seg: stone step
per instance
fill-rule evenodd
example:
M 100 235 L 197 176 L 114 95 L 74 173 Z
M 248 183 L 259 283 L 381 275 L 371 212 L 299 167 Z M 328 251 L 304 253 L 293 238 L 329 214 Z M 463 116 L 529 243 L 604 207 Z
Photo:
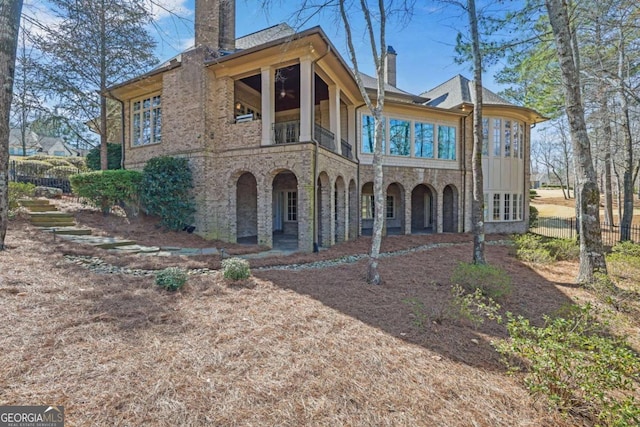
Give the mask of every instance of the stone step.
M 18 202 L 21 205 L 25 207 L 36 206 L 53 206 L 48 199 L 19 199 Z
M 91 245 L 92 246 L 105 249 L 112 249 L 124 246 L 134 245 L 137 243 L 135 241 L 120 239 L 112 237 L 108 237 L 87 235 L 60 235 L 61 238 L 64 238 L 73 242 Z
M 49 219 L 60 218 L 73 219 L 73 215 L 70 214 L 65 212 L 55 211 L 53 212 L 34 212 L 30 213 L 30 219 L 34 220 L 43 219 Z
M 46 227 L 45 223 L 50 224 L 54 224 L 54 226 L 58 225 L 62 223 L 70 223 L 75 225 L 75 221 L 74 221 L 73 217 L 60 217 L 56 218 L 31 218 L 31 224 L 39 226 Z
M 70 226 L 66 226 L 64 227 L 52 227 L 45 230 L 51 232 L 52 232 L 58 235 L 72 235 L 76 236 L 85 235 L 92 235 L 92 230 L 88 228 L 81 228 Z
M 37 223 L 32 222 L 33 225 L 38 227 L 41 228 L 54 228 L 58 229 L 64 227 L 75 227 L 75 224 L 76 225 L 74 221 L 66 221 L 50 222 L 45 221 L 41 222 L 37 222 Z
M 41 212 L 51 212 L 58 211 L 58 208 L 54 205 L 34 205 L 32 206 L 26 206 L 27 209 L 31 212 L 36 212 L 40 213 Z

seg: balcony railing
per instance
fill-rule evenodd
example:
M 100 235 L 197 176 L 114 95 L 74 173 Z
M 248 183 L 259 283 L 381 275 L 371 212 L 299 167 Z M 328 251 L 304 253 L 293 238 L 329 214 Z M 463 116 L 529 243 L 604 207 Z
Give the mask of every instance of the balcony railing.
M 349 159 L 353 159 L 352 150 L 352 146 L 348 142 L 343 139 L 341 139 L 341 146 L 342 156 Z
M 283 144 L 290 143 L 299 142 L 300 128 L 300 121 L 296 120 L 292 121 L 279 122 L 274 124 L 274 140 L 275 144 Z
M 287 121 L 274 123 L 274 140 L 275 144 L 283 144 L 299 142 L 300 128 L 300 120 L 293 120 L 291 121 Z M 335 135 L 330 131 L 317 124 L 314 124 L 314 138 L 322 146 L 333 152 L 336 152 L 335 141 Z M 341 142 L 342 155 L 348 159 L 352 159 L 352 146 L 346 141 L 342 139 Z
M 324 128 L 317 124 L 314 124 L 314 136 L 320 145 L 332 151 L 335 151 L 335 135 L 330 131 Z

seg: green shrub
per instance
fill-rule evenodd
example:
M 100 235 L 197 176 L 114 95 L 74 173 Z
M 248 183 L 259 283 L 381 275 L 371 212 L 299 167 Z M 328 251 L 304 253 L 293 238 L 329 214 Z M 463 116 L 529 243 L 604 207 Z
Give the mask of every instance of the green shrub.
M 486 264 L 485 265 L 479 264 L 459 263 L 455 269 L 450 280 L 454 284 L 460 285 L 465 290 L 472 293 L 479 288 L 483 295 L 495 300 L 510 294 L 511 290 L 511 279 L 506 272 L 498 267 Z
M 139 190 L 142 179 L 142 175 L 139 171 L 121 170 L 115 170 L 113 171 L 99 171 L 79 174 L 71 176 L 70 180 L 74 193 L 78 196 L 87 200 L 89 204 L 98 208 L 105 214 L 108 214 L 111 208 L 115 205 L 127 204 L 128 205 L 137 205 L 139 198 Z
M 538 226 L 538 219 L 539 213 L 538 209 L 533 206 L 529 205 L 529 226 L 530 228 L 534 228 Z
M 530 199 L 534 199 L 540 197 L 535 189 L 530 189 L 530 194 L 529 192 Z
M 69 176 L 80 173 L 78 168 L 67 163 L 67 166 L 55 166 L 50 169 L 46 171 L 46 176 L 50 178 L 65 179 L 69 179 Z
M 477 288 L 471 293 L 466 292 L 460 285 L 453 285 L 451 292 L 452 295 L 451 304 L 453 311 L 457 316 L 465 319 L 471 322 L 476 327 L 483 323 L 486 318 L 494 320 L 498 323 L 502 323 L 502 316 L 499 314 L 500 306 L 491 298 L 484 296 L 482 290 Z
M 88 170 L 85 157 L 69 157 L 65 160 L 73 166 L 77 168 L 82 172 L 83 172 Z
M 534 396 L 545 395 L 552 407 L 566 413 L 588 413 L 598 425 L 615 426 L 640 426 L 640 407 L 635 403 L 631 392 L 640 377 L 640 361 L 635 353 L 629 349 L 623 340 L 604 335 L 602 326 L 597 321 L 592 308 L 587 305 L 574 308 L 566 318 L 560 317 L 552 319 L 546 315 L 544 327 L 535 327 L 525 318 L 507 313 L 507 324 L 510 340 L 494 344 L 512 370 L 525 369 L 525 384 Z
M 23 176 L 44 177 L 47 171 L 54 166 L 45 161 L 37 160 L 28 160 L 16 160 L 15 163 L 16 174 Z
M 529 262 L 543 264 L 552 263 L 554 259 L 549 249 L 545 245 L 541 236 L 528 233 L 528 234 L 519 235 L 514 238 L 514 241 L 516 245 L 516 255 L 518 259 Z
M 107 150 L 108 170 L 114 170 L 121 169 L 122 153 L 122 149 L 121 144 L 111 143 L 107 143 Z M 101 170 L 100 148 L 99 146 L 92 149 L 87 153 L 86 160 L 86 166 L 92 170 Z
M 544 247 L 548 250 L 550 255 L 553 259 L 558 261 L 565 260 L 574 260 L 579 258 L 579 251 L 580 251 L 578 243 L 575 239 L 550 239 L 544 243 Z
M 222 261 L 223 275 L 224 278 L 234 280 L 241 280 L 246 279 L 250 277 L 250 266 L 248 261 L 244 259 L 234 257 Z
M 142 203 L 148 214 L 160 216 L 162 225 L 172 230 L 182 230 L 186 225 L 190 225 L 193 221 L 193 215 L 196 209 L 189 190 L 193 187 L 192 176 L 187 159 L 163 156 L 149 160 L 144 168 L 140 194 Z
M 73 166 L 65 159 L 67 158 L 49 156 L 37 160 L 41 160 L 46 162 L 50 164 L 55 167 L 56 166 Z
M 187 279 L 187 273 L 184 269 L 177 267 L 169 267 L 164 269 L 157 272 L 155 280 L 156 285 L 160 286 L 169 291 L 175 291 L 180 289 L 186 283 Z
M 8 199 L 9 209 L 12 210 L 16 209 L 19 205 L 17 200 L 24 198 L 33 197 L 35 188 L 35 184 L 27 183 L 9 182 L 8 193 Z
M 640 244 L 634 243 L 630 241 L 626 241 L 624 242 L 620 242 L 615 244 L 611 249 L 613 253 L 617 253 L 634 257 L 640 258 Z

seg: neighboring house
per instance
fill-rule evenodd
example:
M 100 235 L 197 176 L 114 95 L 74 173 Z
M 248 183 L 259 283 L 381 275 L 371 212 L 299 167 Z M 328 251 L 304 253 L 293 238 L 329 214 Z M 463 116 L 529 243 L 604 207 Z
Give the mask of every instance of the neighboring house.
M 55 137 L 46 137 L 37 135 L 34 131 L 27 130 L 24 135 L 26 154 L 28 156 L 39 154 L 43 154 L 51 156 L 62 156 L 66 157 L 73 156 L 79 156 L 80 152 L 66 144 L 63 139 Z M 14 128 L 10 130 L 9 147 L 9 155 L 21 156 L 25 155 L 23 148 L 22 130 Z
M 235 2 L 196 0 L 196 46 L 144 75 L 108 89 L 110 95 L 124 104 L 125 167 L 140 170 L 150 158 L 162 155 L 188 157 L 194 176 L 193 196 L 197 209 L 195 221 L 196 232 L 204 237 L 232 242 L 256 242 L 269 247 L 287 239 L 297 241 L 298 249 L 308 251 L 371 233 L 373 213 L 373 123 L 350 69 L 319 26 L 297 33 L 283 24 L 235 40 Z M 471 191 L 472 109 L 471 82 L 460 75 L 419 96 L 395 88 L 396 54 L 389 48 L 385 109 L 384 175 L 386 228 L 389 234 L 464 232 L 471 231 Z M 526 232 L 528 216 L 530 125 L 544 120 L 537 112 L 510 104 L 486 89 L 484 93 L 485 132 L 483 165 L 486 207 L 486 232 Z M 376 79 L 363 75 L 366 86 L 375 94 Z

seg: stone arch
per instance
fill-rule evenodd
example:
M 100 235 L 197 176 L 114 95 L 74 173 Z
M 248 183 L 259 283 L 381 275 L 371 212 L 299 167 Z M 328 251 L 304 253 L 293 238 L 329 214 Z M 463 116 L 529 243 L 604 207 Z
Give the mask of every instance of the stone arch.
M 454 185 L 450 184 L 444 187 L 442 198 L 443 203 L 442 226 L 443 232 L 458 232 L 458 190 Z
M 430 185 L 424 184 L 418 184 L 413 189 L 411 195 L 411 232 L 419 234 L 422 233 L 434 232 L 437 228 L 437 210 L 436 191 Z
M 328 174 L 323 171 L 318 175 L 317 186 L 317 224 L 318 228 L 317 233 L 317 241 L 319 246 L 328 247 L 332 245 L 332 225 L 334 221 L 332 206 L 332 194 L 330 180 Z
M 244 172 L 236 179 L 236 195 L 235 199 L 236 203 L 235 209 L 236 229 L 236 241 L 239 243 L 249 243 L 253 244 L 257 243 L 258 229 L 258 198 L 257 181 L 254 175 L 249 172 Z

